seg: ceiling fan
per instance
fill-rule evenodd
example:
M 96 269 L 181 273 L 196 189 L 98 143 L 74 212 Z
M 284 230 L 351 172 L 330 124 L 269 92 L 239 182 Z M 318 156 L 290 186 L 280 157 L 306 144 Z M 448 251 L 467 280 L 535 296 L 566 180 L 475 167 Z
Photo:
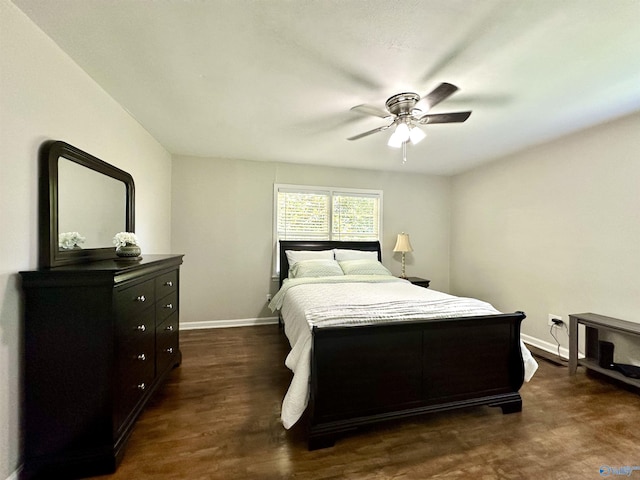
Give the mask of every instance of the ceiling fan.
M 388 142 L 389 146 L 403 149 L 403 163 L 406 162 L 406 146 L 409 141 L 415 145 L 423 139 L 426 135 L 419 126 L 428 124 L 447 123 L 460 123 L 466 121 L 472 111 L 431 114 L 427 113 L 430 109 L 450 96 L 459 89 L 456 86 L 448 83 L 442 83 L 424 97 L 412 92 L 400 93 L 392 96 L 386 100 L 386 111 L 371 105 L 364 104 L 355 106 L 350 110 L 369 115 L 376 116 L 392 122 L 390 123 L 348 138 L 348 140 L 356 140 L 378 132 L 383 131 L 395 126 L 395 130 Z

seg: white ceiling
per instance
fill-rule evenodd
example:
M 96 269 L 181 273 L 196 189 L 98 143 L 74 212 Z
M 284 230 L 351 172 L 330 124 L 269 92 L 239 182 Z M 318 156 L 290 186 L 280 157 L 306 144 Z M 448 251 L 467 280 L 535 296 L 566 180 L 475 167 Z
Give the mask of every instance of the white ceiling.
M 12 0 L 172 154 L 289 162 L 445 174 L 453 174 L 516 151 L 640 109 L 640 0 L 131 0 Z M 455 83 L 461 90 L 435 107 L 431 113 L 474 110 L 467 123 L 426 126 L 427 139 L 408 149 L 408 162 L 402 166 L 401 152 L 386 145 L 390 130 L 351 142 L 346 138 L 389 122 L 349 111 L 352 106 L 366 102 L 383 108 L 387 97 L 405 90 L 426 94 L 442 82 Z

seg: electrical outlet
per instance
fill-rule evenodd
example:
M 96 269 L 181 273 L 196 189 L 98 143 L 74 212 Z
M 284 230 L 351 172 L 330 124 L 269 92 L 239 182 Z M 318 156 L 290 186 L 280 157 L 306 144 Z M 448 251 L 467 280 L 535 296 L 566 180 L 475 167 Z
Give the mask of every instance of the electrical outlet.
M 272 294 L 266 294 L 266 299 L 267 303 L 271 303 L 270 302 L 272 298 Z
M 555 325 L 554 319 L 559 320 L 563 323 L 564 323 L 562 316 L 552 314 L 548 314 L 548 326 Z

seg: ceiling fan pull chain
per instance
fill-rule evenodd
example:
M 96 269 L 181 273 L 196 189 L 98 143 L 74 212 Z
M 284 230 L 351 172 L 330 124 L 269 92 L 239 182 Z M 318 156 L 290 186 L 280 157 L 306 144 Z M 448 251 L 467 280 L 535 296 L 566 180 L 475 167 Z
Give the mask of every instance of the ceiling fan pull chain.
M 406 151 L 407 141 L 404 141 L 402 144 L 402 150 L 403 162 L 402 160 L 403 165 L 405 164 L 407 160 L 406 155 Z

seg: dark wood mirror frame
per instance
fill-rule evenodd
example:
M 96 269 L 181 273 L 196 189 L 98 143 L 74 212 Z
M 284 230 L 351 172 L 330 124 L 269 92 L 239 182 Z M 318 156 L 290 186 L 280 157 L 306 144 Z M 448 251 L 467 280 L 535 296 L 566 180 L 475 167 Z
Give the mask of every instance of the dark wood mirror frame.
M 128 173 L 62 141 L 47 141 L 40 148 L 39 208 L 39 260 L 41 267 L 48 268 L 100 260 L 116 258 L 115 247 L 105 248 L 87 248 L 75 250 L 60 250 L 58 246 L 58 192 L 58 162 L 61 157 L 104 175 L 123 182 L 126 189 L 126 208 L 125 219 L 127 232 L 135 232 L 135 193 L 133 177 Z

